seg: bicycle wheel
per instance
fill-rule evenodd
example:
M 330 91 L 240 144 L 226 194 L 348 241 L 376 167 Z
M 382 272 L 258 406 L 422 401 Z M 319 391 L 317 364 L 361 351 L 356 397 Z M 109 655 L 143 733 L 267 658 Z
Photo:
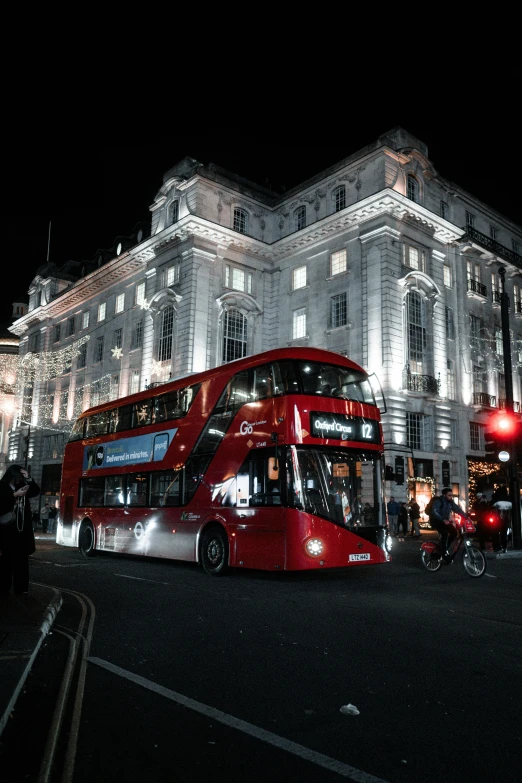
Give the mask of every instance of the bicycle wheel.
M 471 577 L 477 578 L 483 576 L 487 568 L 487 561 L 482 551 L 477 547 L 473 545 L 466 545 L 466 546 L 463 552 L 463 564 L 466 571 Z
M 440 557 L 434 558 L 431 553 L 421 549 L 421 561 L 424 566 L 428 571 L 432 572 L 436 572 L 441 568 L 442 562 Z

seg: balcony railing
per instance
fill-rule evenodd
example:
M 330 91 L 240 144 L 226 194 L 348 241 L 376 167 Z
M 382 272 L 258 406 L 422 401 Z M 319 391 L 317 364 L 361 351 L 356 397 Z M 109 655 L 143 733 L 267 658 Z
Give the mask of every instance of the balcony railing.
M 470 226 L 466 226 L 466 232 L 464 236 L 460 238 L 459 242 L 464 242 L 470 240 L 503 259 L 522 269 L 522 256 L 505 247 L 490 237 L 482 233 Z
M 412 373 L 407 369 L 403 374 L 403 386 L 409 391 L 427 393 L 439 395 L 440 385 L 440 376 L 437 380 L 434 376 Z
M 473 279 L 467 279 L 467 287 L 468 295 L 477 295 L 481 297 L 487 298 L 487 290 L 486 286 L 477 281 Z
M 499 406 L 498 404 L 499 409 L 505 409 L 506 407 L 507 402 L 505 398 L 500 398 L 499 401 Z M 517 413 L 520 412 L 520 406 L 518 401 L 513 401 L 513 411 Z
M 473 405 L 489 408 L 493 408 L 496 407 L 496 396 L 481 392 L 473 392 Z
M 497 291 L 493 291 L 492 294 L 492 300 L 494 305 L 496 305 L 500 306 L 501 304 L 501 299 L 502 295 L 501 292 Z M 511 306 L 509 296 L 507 299 L 508 309 Z

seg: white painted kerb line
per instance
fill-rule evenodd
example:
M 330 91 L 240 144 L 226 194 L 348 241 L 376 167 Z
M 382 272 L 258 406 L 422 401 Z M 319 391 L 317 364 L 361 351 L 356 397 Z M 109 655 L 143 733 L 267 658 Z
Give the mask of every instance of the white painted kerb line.
M 388 782 L 298 744 L 216 709 L 196 701 L 96 657 L 89 657 L 88 661 L 141 686 L 205 716 L 297 756 L 358 783 L 388 783 Z

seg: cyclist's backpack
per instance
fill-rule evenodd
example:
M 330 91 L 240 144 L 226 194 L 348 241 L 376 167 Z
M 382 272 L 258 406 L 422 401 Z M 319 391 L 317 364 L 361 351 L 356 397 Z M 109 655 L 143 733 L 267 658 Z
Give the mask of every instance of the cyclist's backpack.
M 434 495 L 429 501 L 426 506 L 424 510 L 424 514 L 425 514 L 429 517 L 431 514 L 433 510 L 434 503 L 438 498 L 438 496 Z

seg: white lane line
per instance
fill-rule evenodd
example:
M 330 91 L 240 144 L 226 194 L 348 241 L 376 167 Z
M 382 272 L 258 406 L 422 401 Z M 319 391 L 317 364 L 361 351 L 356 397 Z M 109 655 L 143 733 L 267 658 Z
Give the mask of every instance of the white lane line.
M 141 686 L 205 716 L 297 756 L 358 783 L 388 783 L 388 782 L 298 744 L 209 706 L 196 701 L 119 667 L 107 661 L 94 657 L 88 657 L 88 661 Z
M 124 578 L 131 579 L 139 581 L 143 581 L 155 584 L 165 585 L 170 586 L 170 583 L 161 582 L 144 578 L 115 573 L 114 575 L 117 576 Z

